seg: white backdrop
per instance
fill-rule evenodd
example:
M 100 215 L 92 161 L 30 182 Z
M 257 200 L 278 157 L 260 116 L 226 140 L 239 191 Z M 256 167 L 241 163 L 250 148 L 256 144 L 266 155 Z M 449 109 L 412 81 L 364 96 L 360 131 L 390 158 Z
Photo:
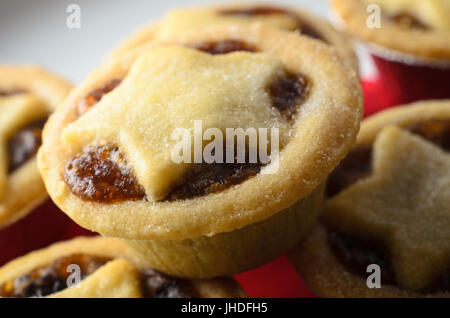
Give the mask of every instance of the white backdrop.
M 170 8 L 175 6 L 214 3 L 222 3 L 227 1 L 183 0 L 160 0 L 156 1 L 146 0 L 0 0 L 0 63 L 11 62 L 39 64 L 64 76 L 75 82 L 79 82 L 98 64 L 108 51 L 137 27 L 161 16 Z M 306 8 L 319 15 L 328 16 L 328 0 L 271 0 L 270 3 L 276 3 L 296 5 Z M 69 15 L 66 11 L 69 4 L 78 4 L 81 9 L 81 29 L 71 29 L 67 27 L 66 20 Z

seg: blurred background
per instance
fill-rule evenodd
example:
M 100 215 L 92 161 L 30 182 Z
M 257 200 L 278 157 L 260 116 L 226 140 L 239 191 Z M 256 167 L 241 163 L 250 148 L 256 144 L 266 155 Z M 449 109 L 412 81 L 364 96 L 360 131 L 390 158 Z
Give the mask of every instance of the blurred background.
M 183 6 L 232 2 L 238 1 L 174 0 L 157 1 L 153 0 L 17 0 L 0 0 L 0 63 L 13 62 L 24 63 L 36 63 L 62 75 L 76 83 L 80 81 L 93 69 L 98 65 L 107 52 L 138 27 L 162 16 L 166 11 L 175 6 Z M 271 0 L 266 3 L 294 5 L 305 8 L 316 14 L 326 18 L 329 14 L 328 0 Z M 66 10 L 70 4 L 78 4 L 81 10 L 81 28 L 68 28 L 66 22 L 70 14 Z M 363 61 L 362 66 L 364 75 L 369 75 L 372 71 L 370 61 L 366 61 L 363 54 Z

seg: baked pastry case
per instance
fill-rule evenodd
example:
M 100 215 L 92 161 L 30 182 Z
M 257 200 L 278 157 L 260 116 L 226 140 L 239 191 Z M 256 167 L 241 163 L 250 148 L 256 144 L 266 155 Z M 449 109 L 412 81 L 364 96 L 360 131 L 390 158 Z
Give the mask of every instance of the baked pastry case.
M 121 0 L 103 7 L 97 2 L 67 5 L 67 21 L 51 13 L 65 4 L 43 6 L 46 20 L 24 19 L 24 25 L 11 28 L 18 38 L 2 30 L 21 14 L 36 15 L 13 2 L 0 4 L 0 31 L 7 41 L 0 54 L 0 299 L 9 305 L 16 298 L 40 298 L 36 302 L 57 302 L 56 298 L 104 298 L 105 304 L 121 304 L 108 298 L 138 298 L 126 301 L 137 306 L 145 302 L 168 311 L 223 313 L 273 311 L 332 298 L 448 298 L 450 258 L 450 5 L 448 0 L 359 0 L 301 1 L 303 8 L 295 3 L 219 2 L 197 5 L 181 0 L 166 3 L 146 2 L 127 4 Z M 17 50 L 18 43 L 35 43 L 40 33 L 47 35 L 36 50 Z M 310 300 L 250 300 L 245 298 L 318 298 Z M 64 24 L 63 32 L 54 21 Z

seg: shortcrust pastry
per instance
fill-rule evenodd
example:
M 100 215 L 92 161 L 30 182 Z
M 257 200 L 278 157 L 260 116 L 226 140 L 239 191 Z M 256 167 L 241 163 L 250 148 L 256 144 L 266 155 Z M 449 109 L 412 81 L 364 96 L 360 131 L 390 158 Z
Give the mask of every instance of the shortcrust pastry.
M 33 252 L 8 263 L 0 269 L 0 297 L 43 297 L 66 298 L 134 298 L 140 297 L 151 298 L 171 298 L 246 297 L 245 293 L 238 284 L 231 278 L 220 278 L 209 280 L 183 280 L 168 276 L 145 266 L 136 252 L 116 238 L 87 238 L 81 237 L 65 242 L 57 243 L 47 248 Z
M 384 48 L 429 60 L 450 60 L 450 5 L 449 0 L 332 0 L 332 4 L 346 30 L 351 34 L 363 40 Z M 378 5 L 379 10 L 373 10 L 373 4 Z M 378 22 L 378 12 L 381 16 Z
M 0 227 L 6 226 L 23 217 L 47 197 L 46 191 L 37 168 L 35 156 L 41 143 L 41 131 L 48 117 L 64 99 L 71 89 L 71 85 L 64 80 L 39 68 L 30 66 L 13 66 L 1 65 L 0 70 Z
M 450 240 L 450 100 L 422 102 L 388 110 L 367 119 L 362 125 L 357 144 L 331 175 L 327 187 L 328 200 L 325 205 L 322 219 L 303 243 L 290 254 L 291 260 L 305 281 L 319 296 L 330 297 L 449 297 L 449 281 Z M 366 282 L 372 271 L 367 272 L 367 267 L 375 263 L 380 269 L 381 288 L 369 288 Z
M 344 35 L 338 32 L 327 22 L 300 9 L 260 3 L 244 4 L 232 4 L 174 9 L 170 11 L 160 21 L 144 26 L 122 42 L 109 56 L 113 57 L 122 54 L 151 41 L 171 41 L 184 31 L 199 29 L 215 25 L 241 25 L 260 24 L 298 33 L 331 45 L 336 49 L 343 60 L 353 66 L 356 71 L 358 67 L 358 61 L 351 44 Z
M 280 30 L 255 25 L 251 26 L 218 27 L 181 36 L 172 44 L 150 44 L 100 68 L 75 89 L 64 105 L 51 118 L 44 131 L 44 141 L 39 154 L 39 165 L 49 193 L 58 206 L 80 225 L 104 235 L 121 238 L 146 255 L 151 267 L 173 275 L 188 277 L 209 277 L 233 274 L 252 268 L 279 255 L 298 242 L 313 222 L 321 208 L 323 184 L 327 176 L 344 156 L 355 140 L 362 114 L 362 96 L 356 72 L 341 62 L 335 51 L 323 43 Z M 172 138 L 175 128 L 191 128 L 195 120 L 202 120 L 203 129 L 216 128 L 225 134 L 226 128 L 279 128 L 279 157 L 272 162 L 218 163 L 175 163 L 170 155 L 175 142 Z M 266 173 L 276 166 L 275 173 Z

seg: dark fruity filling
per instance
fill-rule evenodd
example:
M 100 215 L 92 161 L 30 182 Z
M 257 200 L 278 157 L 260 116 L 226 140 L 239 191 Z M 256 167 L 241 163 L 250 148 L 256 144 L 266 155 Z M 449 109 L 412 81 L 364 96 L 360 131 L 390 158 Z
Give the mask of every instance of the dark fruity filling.
M 87 112 L 91 108 L 103 98 L 103 96 L 107 94 L 113 90 L 121 83 L 122 79 L 113 79 L 100 87 L 96 89 L 91 92 L 78 103 L 77 108 L 78 116 L 80 116 Z
M 410 14 L 406 13 L 397 13 L 399 14 L 392 15 L 388 17 L 390 19 L 400 27 L 406 29 L 414 29 L 419 30 L 426 31 L 430 29 L 430 27 L 423 23 L 416 17 Z
M 144 298 L 187 298 L 189 297 L 188 293 L 184 292 L 181 286 L 180 282 L 173 278 L 155 270 L 151 269 L 147 269 L 140 272 L 141 284 L 142 293 Z
M 9 139 L 8 144 L 8 172 L 11 173 L 21 166 L 30 159 L 36 154 L 42 142 L 41 137 L 42 130 L 45 123 L 47 119 L 43 119 L 27 125 L 18 131 Z
M 443 120 L 435 119 L 437 120 L 432 120 L 413 123 L 405 128 L 411 132 L 420 136 L 426 139 L 446 151 L 450 152 L 450 119 L 441 119 Z
M 312 26 L 302 21 L 300 17 L 294 12 L 279 8 L 267 6 L 256 6 L 254 7 L 238 9 L 229 9 L 221 10 L 220 14 L 224 15 L 237 16 L 249 16 L 247 17 L 256 16 L 283 15 L 287 16 L 291 18 L 296 21 L 297 27 L 296 29 L 301 31 L 301 33 L 315 39 L 327 42 L 321 34 Z
M 0 97 L 4 97 L 18 95 L 25 93 L 25 91 L 21 89 L 1 89 L 0 87 Z
M 44 297 L 58 292 L 68 288 L 68 278 L 73 272 L 68 265 L 78 265 L 80 268 L 80 279 L 83 280 L 102 266 L 111 260 L 110 258 L 80 254 L 72 254 L 72 255 L 56 259 L 50 266 L 40 267 L 13 280 L 7 282 L 0 286 L 0 297 Z M 144 298 L 186 298 L 190 296 L 182 290 L 181 283 L 177 281 L 173 278 L 152 269 L 140 271 L 141 290 Z
M 145 197 L 144 189 L 140 186 L 125 162 L 117 147 L 107 145 L 103 146 L 91 147 L 86 151 L 72 158 L 65 167 L 64 178 L 72 193 L 85 200 L 106 203 L 114 203 L 129 200 L 139 200 Z M 231 186 L 236 185 L 259 173 L 263 163 L 202 163 L 194 165 L 182 179 L 183 183 L 177 183 L 165 199 L 170 201 L 187 199 L 219 192 Z M 309 89 L 306 80 L 303 76 L 288 74 L 284 77 L 280 77 L 267 88 L 272 99 L 273 105 L 291 121 L 294 117 L 298 105 L 304 100 Z
M 262 164 L 258 163 L 203 163 L 199 164 L 195 164 L 194 166 L 183 179 L 185 182 L 173 189 L 166 199 L 170 201 L 188 199 L 222 191 L 229 187 L 239 184 L 260 172 Z
M 382 283 L 387 284 L 395 284 L 395 278 L 390 261 L 390 256 L 383 244 L 379 242 L 375 242 L 365 241 L 358 238 L 329 230 L 328 233 L 328 243 L 332 251 L 343 265 L 351 272 L 357 275 L 367 277 L 366 269 L 369 264 L 377 264 L 381 266 Z M 352 150 L 329 177 L 327 187 L 327 196 L 332 197 L 359 180 L 363 179 L 371 174 L 372 150 L 372 146 L 361 146 Z M 450 151 L 450 119 L 435 120 L 421 121 L 409 125 L 403 128 L 414 134 L 418 135 L 440 147 L 446 151 Z M 450 292 L 450 270 L 435 279 L 429 286 L 420 292 L 425 293 L 446 292 Z
M 349 272 L 359 276 L 367 276 L 367 266 L 371 264 L 376 264 L 380 266 L 381 270 L 381 284 L 394 284 L 394 277 L 389 254 L 382 244 L 375 242 L 363 240 L 337 232 L 329 230 L 328 233 L 328 243 L 332 251 Z
M 93 146 L 88 148 L 87 151 L 70 159 L 65 169 L 64 178 L 72 193 L 85 200 L 106 203 L 114 203 L 127 200 L 139 200 L 145 197 L 144 189 L 139 184 L 128 167 L 125 159 L 119 151 L 117 147 L 110 145 L 104 145 L 102 146 Z
M 311 25 L 304 22 L 299 22 L 299 28 L 302 35 L 305 35 L 316 40 L 319 40 L 326 43 L 330 43 L 323 37 L 324 36 L 320 33 L 312 26 Z
M 222 41 L 218 41 L 200 42 L 195 44 L 191 46 L 192 48 L 203 52 L 208 53 L 213 55 L 226 54 L 239 51 L 253 52 L 257 52 L 258 50 L 256 47 L 246 42 L 237 40 L 224 40 Z
M 145 198 L 145 192 L 130 171 L 124 158 L 116 146 L 106 145 L 104 146 L 90 147 L 87 151 L 72 158 L 66 166 L 64 178 L 72 193 L 85 200 L 106 203 L 115 203 L 130 200 L 139 200 Z M 165 199 L 169 201 L 187 199 L 221 191 L 229 187 L 240 183 L 258 173 L 263 165 L 259 163 L 202 163 L 195 164 L 183 178 L 184 182 L 176 186 Z
M 80 266 L 80 277 L 82 280 L 110 260 L 106 258 L 78 254 L 74 254 L 69 256 L 56 259 L 50 266 L 38 268 L 13 280 L 7 282 L 0 286 L 0 297 L 42 297 L 56 293 L 67 288 L 68 277 L 71 275 L 72 271 L 68 271 L 68 265 L 75 264 Z
M 307 82 L 306 78 L 301 75 L 287 74 L 283 77 L 280 77 L 270 84 L 267 90 L 272 100 L 273 106 L 277 108 L 280 112 L 290 119 L 293 119 L 296 113 L 297 106 L 303 102 L 306 97 L 309 90 L 309 86 Z
M 381 242 L 363 240 L 359 238 L 329 230 L 327 240 L 331 250 L 341 263 L 349 272 L 361 277 L 368 277 L 367 266 L 371 264 L 376 264 L 380 266 L 381 272 L 381 284 L 396 285 L 395 276 L 391 262 L 391 258 L 388 251 Z M 440 275 L 425 288 L 417 292 L 427 294 L 442 292 L 450 292 L 450 270 L 449 270 Z

